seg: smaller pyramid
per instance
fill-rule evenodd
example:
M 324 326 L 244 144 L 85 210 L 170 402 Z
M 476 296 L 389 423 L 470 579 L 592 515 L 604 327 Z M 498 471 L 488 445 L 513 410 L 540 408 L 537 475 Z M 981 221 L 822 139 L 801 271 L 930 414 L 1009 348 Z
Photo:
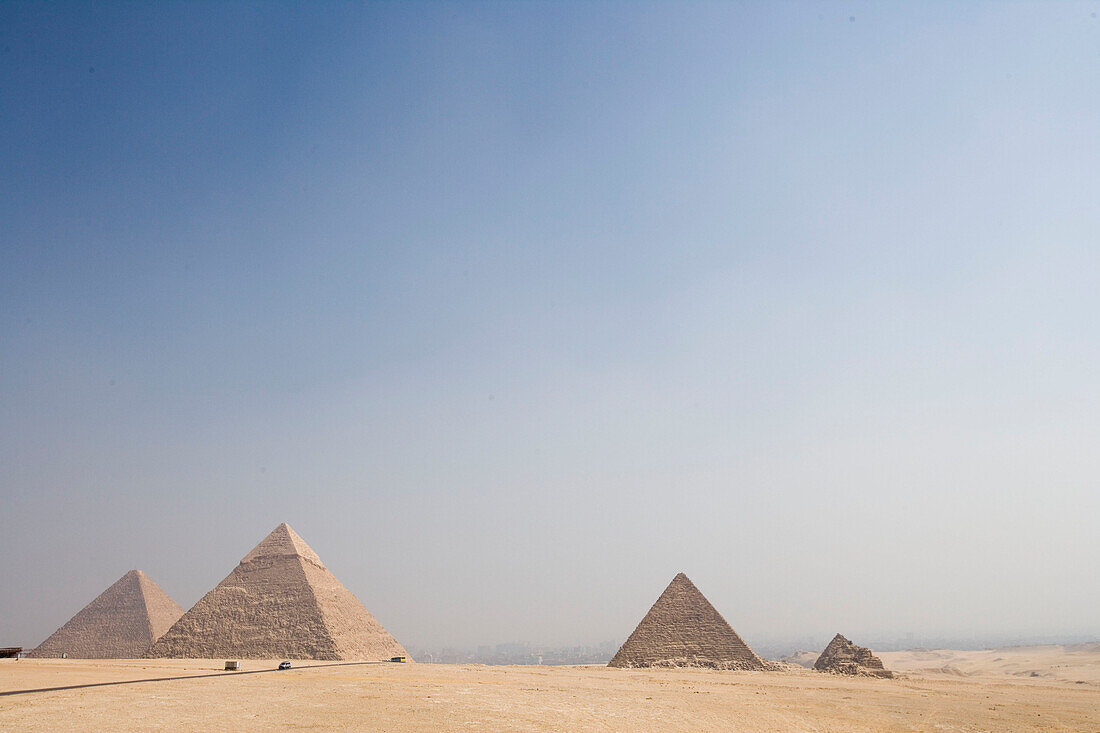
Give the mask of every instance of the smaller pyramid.
M 688 578 L 685 574 L 679 572 L 608 664 L 612 667 L 703 667 L 728 670 L 763 670 L 769 668 L 745 643 Z
M 85 607 L 29 654 L 33 657 L 62 657 L 95 659 L 110 658 L 137 659 L 174 623 L 184 614 L 183 609 L 154 582 L 140 570 L 131 570 Z
M 352 593 L 348 591 L 293 529 L 283 522 L 249 552 L 229 574 L 186 613 L 147 651 L 146 657 L 350 660 L 385 660 L 408 654 Z
M 887 678 L 892 678 L 894 673 L 885 669 L 881 660 L 874 656 L 870 649 L 858 646 L 842 635 L 838 633 L 821 654 L 814 665 L 814 670 L 838 674 Z

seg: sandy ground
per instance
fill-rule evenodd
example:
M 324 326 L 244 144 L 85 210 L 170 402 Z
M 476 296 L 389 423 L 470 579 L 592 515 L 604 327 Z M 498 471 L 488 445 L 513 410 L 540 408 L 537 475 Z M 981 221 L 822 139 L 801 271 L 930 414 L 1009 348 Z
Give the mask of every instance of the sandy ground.
M 989 677 L 1002 676 L 1034 678 L 1075 683 L 1079 681 L 1100 685 L 1100 643 L 1063 646 L 1023 646 L 981 651 L 930 650 L 884 653 L 879 656 L 888 668 L 912 672 L 932 673 L 936 672 L 966 677 Z
M 910 652 L 882 655 L 887 665 L 904 673 L 896 680 L 842 678 L 795 668 L 787 672 L 721 672 L 701 670 L 629 670 L 600 667 L 491 667 L 470 665 L 299 663 L 291 671 L 273 671 L 276 662 L 242 662 L 243 674 L 222 672 L 223 660 L 0 660 L 0 730 L 173 730 L 245 729 L 422 731 L 429 730 L 636 731 L 640 730 L 837 731 L 987 731 L 1032 730 L 1100 731 L 1100 650 L 1073 652 L 1057 647 L 1011 652 Z M 73 689 L 6 694 L 14 691 L 69 686 Z M 125 683 L 165 677 L 169 680 Z

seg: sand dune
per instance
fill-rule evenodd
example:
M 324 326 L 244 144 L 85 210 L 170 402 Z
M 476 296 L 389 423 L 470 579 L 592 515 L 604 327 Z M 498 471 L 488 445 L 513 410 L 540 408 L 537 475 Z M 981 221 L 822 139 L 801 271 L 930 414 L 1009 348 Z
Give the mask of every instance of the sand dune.
M 879 655 L 887 667 L 896 671 L 974 677 L 1002 677 L 1037 678 L 1054 681 L 1100 685 L 1100 643 L 1086 644 L 1009 647 L 977 651 L 939 650 L 918 650 L 884 653 Z

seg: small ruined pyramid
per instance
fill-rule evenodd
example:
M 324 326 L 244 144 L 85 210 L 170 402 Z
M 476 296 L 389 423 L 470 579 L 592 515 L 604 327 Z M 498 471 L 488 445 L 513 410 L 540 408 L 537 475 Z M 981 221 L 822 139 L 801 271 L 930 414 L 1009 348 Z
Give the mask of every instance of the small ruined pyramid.
M 146 657 L 349 660 L 385 660 L 408 653 L 322 563 L 318 555 L 284 522 L 243 558 L 236 568 L 177 621 L 147 653 Z
M 893 673 L 885 669 L 883 663 L 867 648 L 857 646 L 845 637 L 838 633 L 821 654 L 814 665 L 814 670 L 839 674 L 888 678 L 893 678 Z
M 769 668 L 746 644 L 683 573 L 678 573 L 608 664 L 612 667 L 704 667 L 728 670 L 763 670 Z
M 30 653 L 31 657 L 61 657 L 97 659 L 104 658 L 138 658 L 176 621 L 183 615 L 183 609 L 154 582 L 140 570 L 130 570 Z

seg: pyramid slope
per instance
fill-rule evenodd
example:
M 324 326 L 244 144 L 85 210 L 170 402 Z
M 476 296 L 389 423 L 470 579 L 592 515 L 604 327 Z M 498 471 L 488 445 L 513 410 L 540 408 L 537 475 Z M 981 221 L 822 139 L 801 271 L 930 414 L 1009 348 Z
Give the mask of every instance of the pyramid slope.
M 353 659 L 376 660 L 408 653 L 322 563 L 318 555 L 284 522 L 244 557 L 235 569 L 170 628 L 146 655 L 151 657 L 268 659 L 275 658 L 332 660 Z
M 609 663 L 613 667 L 704 667 L 720 669 L 764 670 L 768 667 L 745 643 L 706 599 L 685 574 L 679 572 Z
M 893 673 L 886 669 L 880 659 L 873 655 L 870 649 L 856 645 L 845 637 L 838 633 L 824 650 L 815 663 L 814 670 L 849 675 L 893 678 Z
M 34 657 L 108 658 L 138 658 L 177 620 L 183 615 L 183 609 L 154 582 L 139 570 L 131 570 L 96 598 L 29 654 Z

